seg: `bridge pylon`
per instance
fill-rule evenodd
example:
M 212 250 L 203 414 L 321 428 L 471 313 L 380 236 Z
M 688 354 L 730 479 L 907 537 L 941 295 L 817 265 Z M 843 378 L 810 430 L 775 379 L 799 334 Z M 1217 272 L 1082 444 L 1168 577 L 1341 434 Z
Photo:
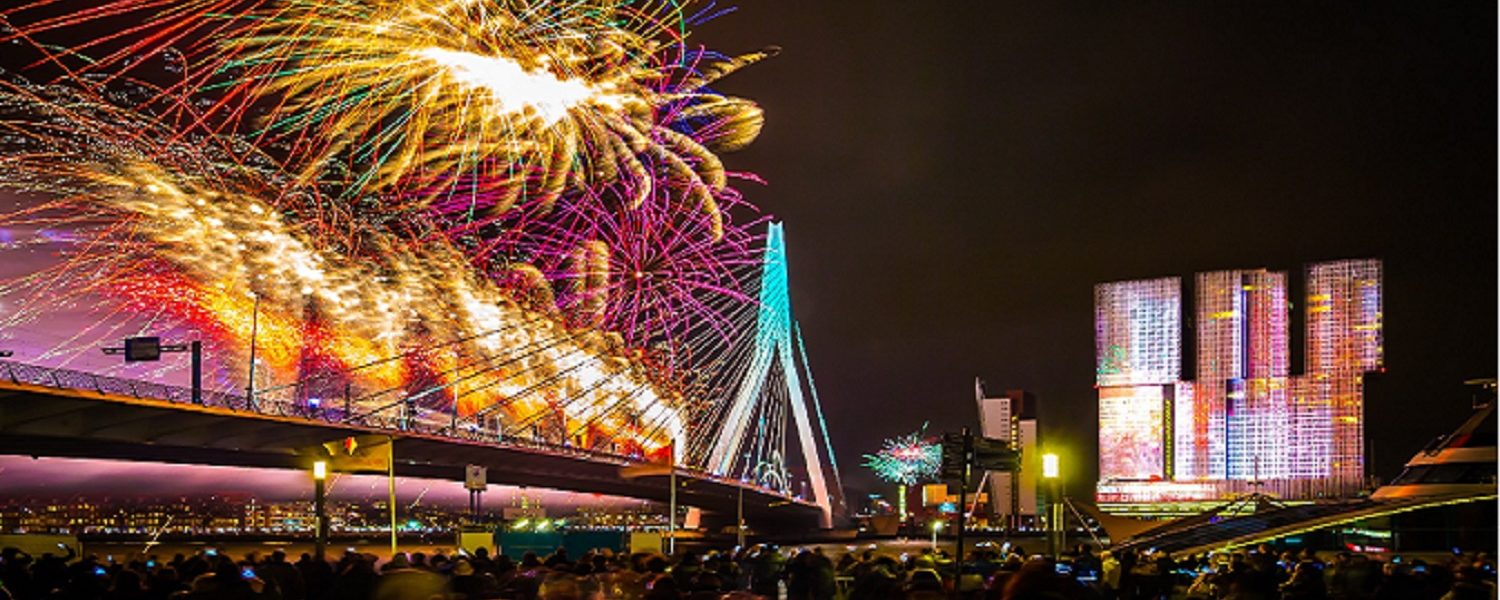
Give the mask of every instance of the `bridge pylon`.
M 796 322 L 792 315 L 788 287 L 787 257 L 782 223 L 774 222 L 769 224 L 761 270 L 754 342 L 747 371 L 735 391 L 705 464 L 715 475 L 751 477 L 759 484 L 792 493 L 786 463 L 786 413 L 789 408 L 813 501 L 822 511 L 822 527 L 832 527 L 834 512 L 843 512 L 842 488 L 833 451 Z M 804 394 L 803 374 L 806 378 L 808 394 Z M 816 416 L 817 430 L 811 421 Z

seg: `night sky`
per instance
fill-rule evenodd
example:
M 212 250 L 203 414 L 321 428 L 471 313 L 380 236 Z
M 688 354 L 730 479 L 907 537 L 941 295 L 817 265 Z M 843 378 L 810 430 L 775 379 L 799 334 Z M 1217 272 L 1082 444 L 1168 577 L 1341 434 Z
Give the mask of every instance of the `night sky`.
M 1024 388 L 1039 396 L 1044 442 L 1062 451 L 1075 493 L 1088 493 L 1096 470 L 1092 286 L 1099 282 L 1237 268 L 1287 269 L 1297 281 L 1306 262 L 1372 256 L 1386 261 L 1386 375 L 1384 396 L 1369 399 L 1367 436 L 1374 441 L 1373 472 L 1389 479 L 1426 441 L 1453 428 L 1469 411 L 1464 379 L 1496 374 L 1496 5 L 1482 2 L 1435 5 L 1157 3 L 753 1 L 698 30 L 693 39 L 730 54 L 778 44 L 782 54 L 732 76 L 719 87 L 762 103 L 769 119 L 761 139 L 725 160 L 730 169 L 758 172 L 769 184 L 742 187 L 751 200 L 787 223 L 794 311 L 801 324 L 846 484 L 863 491 L 875 485 L 858 456 L 930 419 L 935 431 L 977 425 L 972 379 L 982 376 L 993 390 Z
M 1038 394 L 1045 443 L 1061 445 L 1077 493 L 1088 493 L 1096 472 L 1092 286 L 1099 282 L 1233 268 L 1287 269 L 1297 281 L 1306 262 L 1373 256 L 1385 260 L 1387 392 L 1367 405 L 1367 436 L 1374 441 L 1373 472 L 1389 479 L 1427 441 L 1452 429 L 1468 413 L 1469 393 L 1461 381 L 1496 373 L 1496 8 L 1493 2 L 1444 5 L 1107 3 L 753 2 L 700 30 L 700 41 L 731 52 L 777 43 L 782 55 L 732 76 L 721 87 L 764 103 L 769 120 L 762 138 L 727 162 L 762 174 L 770 183 L 749 197 L 787 222 L 794 311 L 800 320 L 847 483 L 874 486 L 856 460 L 886 438 L 931 422 L 935 430 L 977 425 L 972 378 L 983 377 L 992 389 L 1023 388 Z

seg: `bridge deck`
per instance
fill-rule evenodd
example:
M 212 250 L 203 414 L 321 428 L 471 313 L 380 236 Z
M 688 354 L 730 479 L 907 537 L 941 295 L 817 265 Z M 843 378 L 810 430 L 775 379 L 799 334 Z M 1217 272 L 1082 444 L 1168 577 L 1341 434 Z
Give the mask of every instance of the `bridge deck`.
M 336 410 L 310 411 L 304 407 L 270 404 L 248 407 L 241 396 L 206 394 L 202 405 L 191 403 L 191 393 L 181 388 L 0 361 L 0 454 L 119 459 L 188 464 L 307 469 L 307 460 L 297 450 L 352 435 L 389 434 L 395 441 L 397 475 L 462 481 L 466 464 L 486 465 L 490 483 L 540 487 L 662 501 L 669 495 L 665 477 L 620 478 L 620 467 L 639 462 L 626 456 L 514 438 L 501 441 L 487 438 L 482 431 L 450 428 L 442 419 L 426 418 L 408 421 L 370 416 L 351 420 Z M 745 517 L 753 524 L 796 526 L 818 523 L 818 506 L 761 488 L 679 468 L 679 502 L 713 513 L 734 515 L 738 495 L 743 489 Z

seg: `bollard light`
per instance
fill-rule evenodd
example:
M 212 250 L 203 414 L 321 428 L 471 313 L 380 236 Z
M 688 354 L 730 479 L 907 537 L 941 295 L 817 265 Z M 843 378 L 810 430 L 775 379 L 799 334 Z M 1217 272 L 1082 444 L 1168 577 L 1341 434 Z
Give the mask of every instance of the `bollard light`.
M 327 476 L 327 461 L 315 461 L 313 465 L 313 476 L 315 480 L 325 480 Z

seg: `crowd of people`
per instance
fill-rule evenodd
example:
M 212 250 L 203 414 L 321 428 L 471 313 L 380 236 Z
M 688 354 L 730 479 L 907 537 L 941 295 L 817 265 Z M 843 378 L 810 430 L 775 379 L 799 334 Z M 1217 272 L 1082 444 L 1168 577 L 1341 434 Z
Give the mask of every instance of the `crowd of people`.
M 1196 555 L 1179 560 L 1164 552 L 1104 552 L 1098 560 L 1102 581 L 1100 588 L 1110 598 L 1187 598 L 1193 600 L 1240 599 L 1251 600 L 1436 600 L 1495 599 L 1495 564 L 1489 554 L 1453 552 L 1435 561 L 1391 555 L 1382 559 L 1366 554 L 1344 551 L 1324 557 L 1310 550 L 1279 552 L 1264 543 L 1257 548 L 1233 552 Z M 1088 556 L 1087 550 L 1074 554 Z
M 1495 598 L 1494 565 L 1488 555 L 1455 553 L 1441 561 L 1404 560 L 1395 555 L 1380 561 L 1362 554 L 1342 553 L 1324 559 L 1311 552 L 1275 552 L 1269 547 L 1176 560 L 1166 552 L 1095 552 L 1083 544 L 1058 560 L 1028 555 L 1022 547 L 982 545 L 960 565 L 945 553 L 928 550 L 895 556 L 872 547 L 841 552 L 836 560 L 819 547 L 785 550 L 769 544 L 734 551 L 682 552 L 671 558 L 655 553 L 622 553 L 600 550 L 573 557 L 560 549 L 544 557 L 529 553 L 517 561 L 479 549 L 472 553 L 400 553 L 387 561 L 349 550 L 335 560 L 320 560 L 306 553 L 293 562 L 282 551 L 233 558 L 207 549 L 191 555 L 142 556 L 123 562 L 67 552 L 34 557 L 12 547 L 0 551 L 0 600 L 63 599 L 95 600 L 240 599 L 301 600 L 755 600 L 932 600 L 955 597 L 971 600 L 1087 599 L 1379 600 L 1396 599 L 1466 600 Z

